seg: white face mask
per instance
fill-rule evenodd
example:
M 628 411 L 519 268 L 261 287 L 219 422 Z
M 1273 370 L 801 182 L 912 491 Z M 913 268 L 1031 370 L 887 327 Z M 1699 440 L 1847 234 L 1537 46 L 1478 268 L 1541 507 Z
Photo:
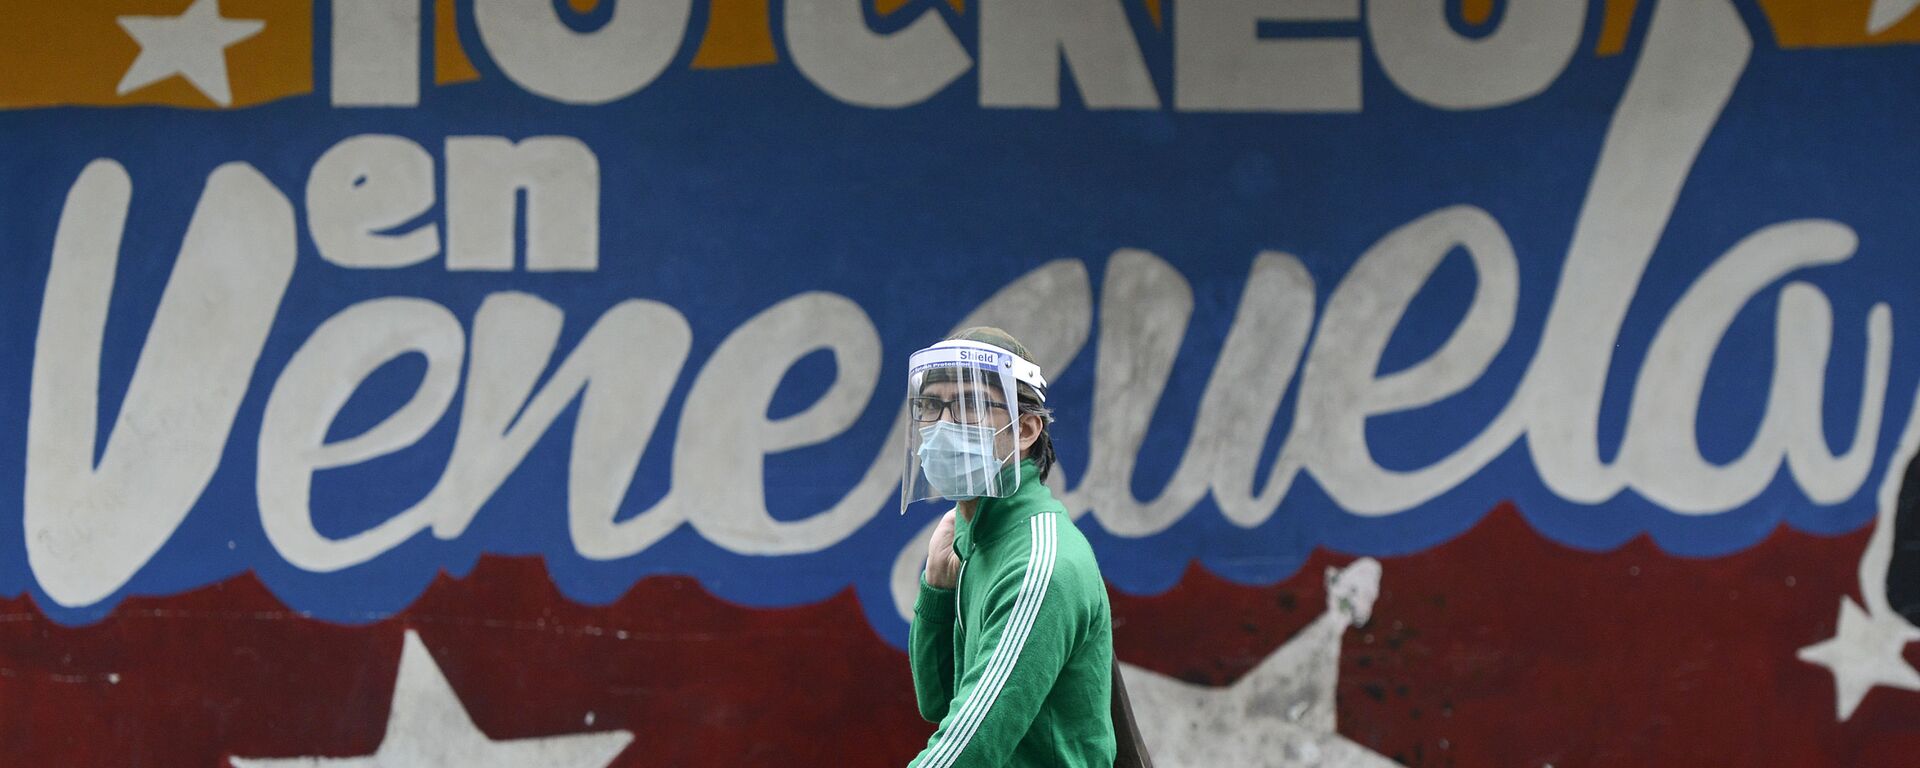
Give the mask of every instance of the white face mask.
M 928 481 L 945 499 L 954 501 L 972 499 L 987 494 L 1001 463 L 995 453 L 994 444 L 999 431 L 985 426 L 963 425 L 947 421 L 939 421 L 921 428 L 922 439 L 918 452 L 921 467 Z

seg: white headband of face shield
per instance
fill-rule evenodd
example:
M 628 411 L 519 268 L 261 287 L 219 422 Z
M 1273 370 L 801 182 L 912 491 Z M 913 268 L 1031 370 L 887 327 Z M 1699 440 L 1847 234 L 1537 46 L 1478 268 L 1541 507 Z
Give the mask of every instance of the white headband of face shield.
M 909 360 L 910 376 L 931 367 L 941 367 L 957 364 L 987 368 L 991 367 L 1011 371 L 1016 381 L 1028 384 L 1042 403 L 1046 400 L 1046 381 L 1037 365 L 1003 348 L 982 342 L 966 340 L 944 341 L 914 353 Z

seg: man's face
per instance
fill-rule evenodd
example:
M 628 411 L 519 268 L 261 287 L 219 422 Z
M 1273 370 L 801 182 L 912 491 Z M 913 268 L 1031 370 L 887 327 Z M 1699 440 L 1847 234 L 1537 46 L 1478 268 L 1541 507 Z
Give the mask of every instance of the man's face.
M 1004 457 L 1016 453 L 1014 430 L 1008 428 L 1018 407 L 1017 403 L 1008 401 L 1003 389 L 977 381 L 960 381 L 946 380 L 924 384 L 919 395 L 949 403 L 937 420 L 985 427 L 995 431 L 995 454 Z M 1018 451 L 1023 453 L 1037 437 L 1041 425 L 1038 416 L 1021 416 Z M 930 421 L 920 424 L 924 426 L 934 423 Z
M 1005 429 L 1012 417 L 1010 410 L 1012 404 L 1004 403 L 1005 397 L 1001 392 L 976 382 L 938 381 L 922 386 L 921 396 L 947 402 L 947 406 L 940 414 L 939 420 L 988 428 L 995 431 L 995 455 L 1006 457 L 1012 450 L 1012 430 Z

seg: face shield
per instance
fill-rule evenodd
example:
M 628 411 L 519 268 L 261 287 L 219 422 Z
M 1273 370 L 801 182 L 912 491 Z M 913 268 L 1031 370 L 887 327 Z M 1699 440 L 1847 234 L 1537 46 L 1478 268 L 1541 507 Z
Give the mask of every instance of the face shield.
M 906 450 L 901 512 L 914 502 L 939 498 L 950 500 L 1008 497 L 1019 488 L 1018 455 L 1021 443 L 1016 382 L 1027 381 L 1037 395 L 1046 388 L 1037 366 L 1002 348 L 979 342 L 952 339 L 916 352 L 909 361 Z

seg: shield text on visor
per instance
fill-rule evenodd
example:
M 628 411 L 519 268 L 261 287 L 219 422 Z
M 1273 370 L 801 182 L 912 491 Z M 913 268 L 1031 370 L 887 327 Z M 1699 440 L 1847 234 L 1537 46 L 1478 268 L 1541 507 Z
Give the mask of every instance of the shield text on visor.
M 908 426 L 905 443 L 907 453 L 902 488 L 902 513 L 911 503 L 938 498 L 950 500 L 1009 496 L 1019 488 L 1020 476 L 1016 457 L 1021 443 L 1016 381 L 1031 380 L 1036 391 L 1044 391 L 1036 366 L 1004 349 L 974 341 L 952 340 L 918 351 L 910 358 L 907 396 Z

